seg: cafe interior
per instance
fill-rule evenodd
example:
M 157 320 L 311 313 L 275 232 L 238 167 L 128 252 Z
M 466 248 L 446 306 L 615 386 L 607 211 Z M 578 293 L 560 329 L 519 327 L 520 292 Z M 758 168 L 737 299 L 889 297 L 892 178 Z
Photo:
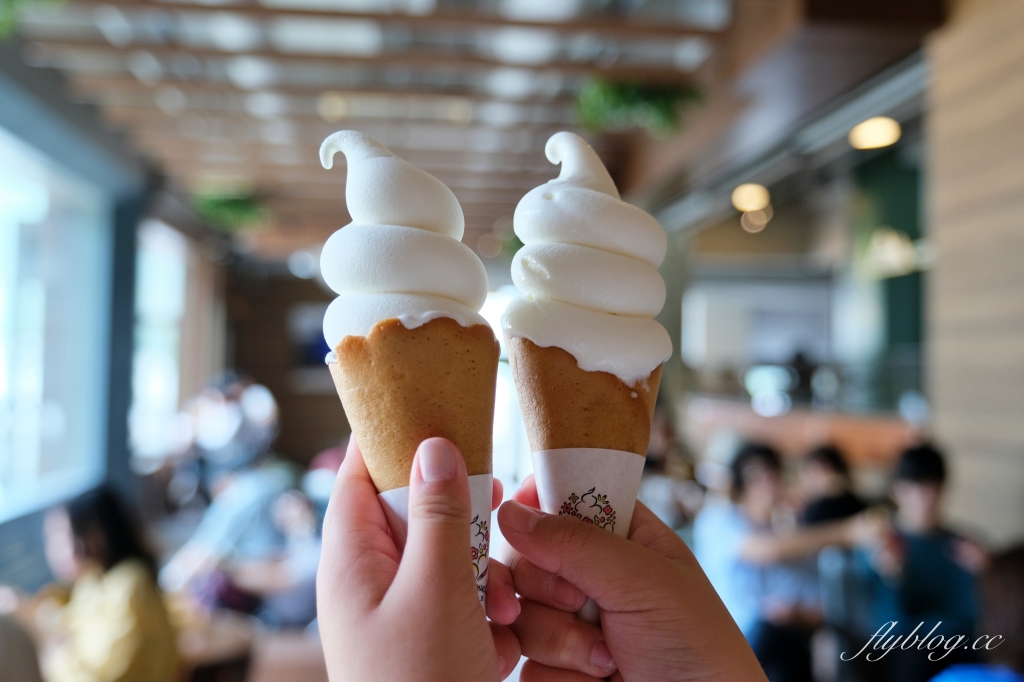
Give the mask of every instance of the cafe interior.
M 522 196 L 560 172 L 545 156 L 545 142 L 559 130 L 583 136 L 605 163 L 624 200 L 653 215 L 667 233 L 666 302 L 658 317 L 674 349 L 664 367 L 640 497 L 701 556 L 701 516 L 716 505 L 743 505 L 735 493 L 737 455 L 755 445 L 772 453 L 780 479 L 769 532 L 799 532 L 816 500 L 839 493 L 899 526 L 910 507 L 899 494 L 914 452 L 939 462 L 934 531 L 961 543 L 941 560 L 967 577 L 951 591 L 969 603 L 964 627 L 1024 643 L 1024 612 L 1015 615 L 1017 631 L 986 632 L 985 576 L 1024 540 L 1024 44 L 1024 4 L 1018 0 L 13 0 L 0 0 L 0 624 L 0 666 L 15 658 L 7 627 L 30 633 L 22 650 L 42 663 L 46 682 L 127 677 L 65 677 L 45 660 L 47 629 L 75 582 L 61 572 L 55 533 L 96 489 L 117 498 L 150 547 L 171 622 L 176 680 L 321 682 L 327 677 L 316 621 L 315 582 L 322 518 L 351 431 L 324 357 L 323 316 L 334 295 L 320 273 L 320 252 L 329 236 L 348 223 L 345 162 L 324 170 L 317 148 L 335 130 L 360 130 L 450 187 L 466 214 L 463 242 L 484 262 L 489 292 L 481 313 L 501 336 L 500 317 L 517 292 L 509 269 L 521 242 L 513 218 Z M 889 551 L 829 547 L 803 559 L 799 578 L 814 618 L 766 623 L 793 630 L 804 665 L 779 665 L 771 681 L 931 680 L 943 666 L 911 665 L 898 675 L 839 655 L 861 646 L 880 624 L 857 561 Z M 508 498 L 533 469 L 522 413 L 503 341 L 495 404 L 493 466 Z M 907 565 L 888 583 L 933 584 L 939 568 Z M 754 647 L 765 667 L 781 653 Z M 229 505 L 255 476 L 250 499 Z M 491 554 L 500 560 L 503 542 L 496 531 Z

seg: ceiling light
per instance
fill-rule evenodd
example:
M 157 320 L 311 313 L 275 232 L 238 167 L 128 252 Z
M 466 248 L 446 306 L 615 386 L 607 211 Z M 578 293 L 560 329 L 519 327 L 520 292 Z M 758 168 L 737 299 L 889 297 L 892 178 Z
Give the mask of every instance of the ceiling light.
M 709 41 L 699 37 L 689 37 L 678 41 L 673 48 L 673 62 L 677 69 L 688 73 L 694 71 L 702 65 L 711 54 L 712 47 Z
M 221 50 L 235 52 L 240 52 L 258 47 L 263 42 L 263 33 L 262 26 L 257 21 L 235 13 L 220 12 L 203 19 L 201 23 L 202 29 L 210 43 Z
M 493 101 L 479 104 L 477 108 L 477 117 L 483 122 L 500 127 L 507 127 L 522 122 L 523 117 L 519 106 L 508 102 Z
M 508 18 L 539 21 L 560 22 L 568 20 L 576 16 L 580 13 L 583 4 L 582 0 L 504 0 L 501 4 L 501 13 Z
M 117 8 L 109 5 L 102 5 L 95 10 L 93 16 L 95 24 L 106 40 L 116 47 L 125 47 L 134 39 L 134 31 L 132 25 Z
M 159 61 L 150 53 L 146 51 L 135 51 L 128 58 L 127 63 L 129 71 L 141 82 L 147 85 L 153 85 L 161 80 L 163 73 L 163 68 Z
M 453 98 L 447 102 L 444 108 L 444 118 L 452 122 L 463 124 L 468 123 L 473 120 L 474 114 L 474 106 L 472 101 L 464 98 Z
M 743 229 L 749 233 L 757 233 L 763 230 L 774 214 L 770 205 L 760 210 L 744 212 L 741 217 L 740 223 Z
M 734 207 L 741 212 L 759 211 L 766 208 L 770 202 L 770 195 L 768 189 L 761 185 L 752 183 L 746 183 L 740 185 L 734 189 L 731 198 Z
M 247 112 L 253 116 L 260 118 L 269 119 L 281 116 L 287 112 L 289 108 L 289 102 L 287 97 L 273 92 L 258 92 L 246 96 L 244 103 L 244 107 Z
M 849 133 L 849 142 L 854 149 L 873 149 L 889 146 L 898 141 L 901 135 L 901 128 L 898 122 L 888 117 L 873 117 L 855 126 Z
M 711 30 L 722 30 L 730 23 L 732 12 L 732 3 L 728 0 L 689 0 L 685 2 L 676 3 L 676 18 L 682 23 L 690 27 Z
M 348 55 L 371 56 L 381 52 L 384 43 L 383 30 L 377 22 L 366 20 L 334 20 L 295 18 L 282 18 L 272 20 L 269 30 L 270 39 L 275 48 L 283 52 L 298 53 L 318 53 Z
M 497 97 L 512 99 L 525 98 L 533 93 L 535 83 L 534 72 L 524 69 L 507 67 L 495 69 L 488 73 L 485 80 L 485 88 Z
M 228 77 L 238 87 L 244 89 L 256 89 L 270 85 L 277 80 L 277 68 L 270 60 L 248 56 L 241 56 L 228 60 L 226 68 Z
M 542 64 L 550 61 L 556 57 L 561 43 L 558 34 L 553 31 L 514 27 L 501 29 L 493 33 L 490 37 L 491 48 L 496 58 L 500 61 L 515 64 Z
M 158 108 L 168 115 L 175 116 L 181 113 L 188 105 L 188 100 L 184 93 L 178 88 L 171 86 L 165 86 L 157 91 L 155 95 L 155 102 Z
M 336 92 L 325 92 L 319 98 L 317 104 L 317 112 L 324 121 L 329 122 L 336 122 L 342 120 L 349 114 L 350 108 L 348 99 L 340 93 Z

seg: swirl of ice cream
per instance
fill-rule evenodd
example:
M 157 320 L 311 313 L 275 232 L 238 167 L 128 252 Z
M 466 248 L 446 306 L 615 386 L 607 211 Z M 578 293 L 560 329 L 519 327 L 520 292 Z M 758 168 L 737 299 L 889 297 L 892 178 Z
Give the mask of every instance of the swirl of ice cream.
M 397 319 L 410 330 L 438 317 L 450 317 L 464 326 L 487 323 L 478 313 L 487 295 L 487 279 L 483 265 L 475 253 L 460 241 L 464 231 L 464 217 L 457 199 L 446 184 L 396 156 L 376 140 L 356 131 L 340 131 L 326 138 L 319 151 L 324 168 L 331 169 L 336 152 L 344 153 L 348 164 L 345 199 L 353 222 L 332 234 L 321 252 L 321 271 L 326 282 L 339 296 L 329 306 L 324 319 L 324 335 L 332 350 L 345 336 L 366 336 L 375 325 L 387 319 Z
M 596 153 L 581 137 L 562 131 L 550 137 L 544 150 L 549 161 L 562 166 L 559 177 L 527 193 L 514 212 L 514 231 L 526 246 L 519 250 L 512 262 L 512 279 L 521 293 L 508 307 L 501 322 L 507 336 L 525 338 L 542 347 L 558 346 L 574 356 L 581 370 L 611 372 L 629 386 L 641 381 L 672 355 L 672 343 L 665 329 L 653 319 L 664 305 L 667 290 L 657 270 L 665 256 L 667 243 L 664 231 L 652 216 L 620 199 L 614 183 Z

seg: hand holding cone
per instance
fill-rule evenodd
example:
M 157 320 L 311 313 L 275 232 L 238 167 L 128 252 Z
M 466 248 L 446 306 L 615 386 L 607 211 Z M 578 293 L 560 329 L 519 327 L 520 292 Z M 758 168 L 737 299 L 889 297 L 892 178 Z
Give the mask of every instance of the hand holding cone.
M 512 278 L 522 294 L 510 304 L 502 320 L 514 376 L 529 435 L 542 507 L 548 513 L 568 513 L 626 535 L 650 435 L 650 429 L 663 363 L 671 355 L 671 343 L 665 330 L 653 318 L 664 304 L 665 287 L 656 269 L 666 253 L 666 237 L 654 218 L 620 200 L 615 186 L 600 160 L 585 141 L 570 133 L 558 133 L 549 140 L 545 151 L 550 161 L 563 164 L 559 177 L 529 192 L 516 208 L 514 229 L 525 245 L 513 259 Z
M 371 477 L 386 506 L 392 530 L 401 547 L 404 542 L 411 466 L 419 444 L 430 437 L 443 437 L 455 444 L 465 457 L 476 517 L 490 519 L 492 424 L 499 347 L 491 329 L 477 312 L 487 296 L 486 274 L 477 256 L 460 242 L 465 225 L 461 209 L 452 192 L 437 179 L 397 157 L 371 137 L 345 130 L 326 139 L 321 149 L 322 164 L 329 169 L 338 150 L 349 160 L 346 198 L 353 222 L 330 237 L 320 258 L 324 279 L 339 295 L 325 314 L 324 333 L 333 351 L 327 363 Z M 480 538 L 468 528 L 480 588 L 486 581 L 486 538 Z

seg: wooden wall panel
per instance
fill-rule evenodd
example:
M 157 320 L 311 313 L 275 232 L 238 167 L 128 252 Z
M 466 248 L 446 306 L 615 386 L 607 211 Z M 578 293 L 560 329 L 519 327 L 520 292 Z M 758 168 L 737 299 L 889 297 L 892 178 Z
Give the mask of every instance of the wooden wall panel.
M 313 280 L 302 280 L 287 274 L 275 276 L 233 271 L 228 275 L 227 292 L 227 314 L 231 330 L 233 363 L 228 363 L 238 371 L 265 385 L 274 393 L 280 407 L 281 431 L 273 447 L 282 457 L 305 464 L 322 450 L 343 444 L 350 431 L 344 412 L 325 365 L 309 368 L 320 375 L 320 391 L 297 390 L 295 350 L 288 338 L 288 313 L 295 304 L 329 302 L 333 297 Z
M 1017 0 L 981 0 L 971 3 L 928 41 L 928 54 L 933 76 L 927 126 L 929 232 L 938 252 L 928 289 L 928 377 L 937 437 L 951 455 L 952 485 L 949 511 L 953 520 L 979 532 L 998 546 L 1024 538 L 1024 40 L 1024 3 Z

